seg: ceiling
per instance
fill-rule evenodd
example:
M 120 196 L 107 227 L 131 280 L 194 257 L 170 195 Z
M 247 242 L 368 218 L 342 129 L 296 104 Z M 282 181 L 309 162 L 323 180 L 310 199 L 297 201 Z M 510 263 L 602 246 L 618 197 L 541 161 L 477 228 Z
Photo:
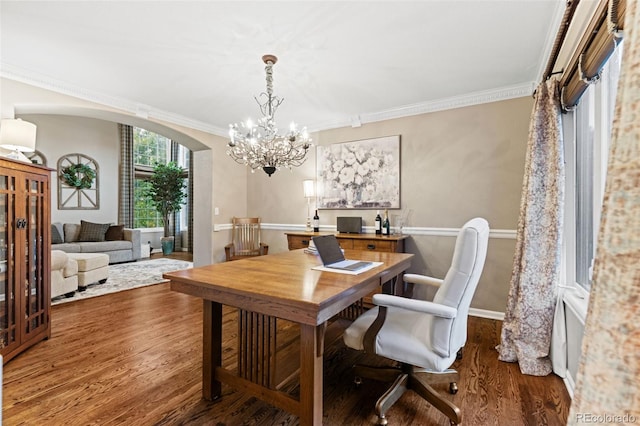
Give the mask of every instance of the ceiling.
M 265 91 L 264 54 L 275 54 L 279 59 L 274 68 L 274 93 L 285 99 L 275 119 L 285 129 L 291 120 L 315 130 L 347 126 L 452 107 L 529 95 L 542 76 L 565 6 L 564 0 L 458 1 L 288 1 L 284 2 L 208 1 L 0 1 L 0 75 L 128 111 L 142 117 L 155 118 L 218 134 L 227 134 L 228 124 L 260 115 L 253 97 Z

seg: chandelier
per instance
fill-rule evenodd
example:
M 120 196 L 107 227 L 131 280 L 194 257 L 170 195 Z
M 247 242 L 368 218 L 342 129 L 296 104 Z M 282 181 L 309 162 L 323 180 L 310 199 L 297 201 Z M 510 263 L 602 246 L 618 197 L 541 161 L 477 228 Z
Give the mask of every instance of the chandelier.
M 265 55 L 261 58 L 265 64 L 267 91 L 254 98 L 258 104 L 263 116 L 255 123 L 250 119 L 243 123 L 229 125 L 229 138 L 227 154 L 238 163 L 251 167 L 252 174 L 256 169 L 261 168 L 270 176 L 278 169 L 282 167 L 290 168 L 299 166 L 305 161 L 307 152 L 311 145 L 311 140 L 305 127 L 299 131 L 296 124 L 292 122 L 288 132 L 284 135 L 279 135 L 274 118 L 275 112 L 285 99 L 273 95 L 273 74 L 272 67 L 277 61 L 277 57 L 273 55 Z M 264 98 L 263 102 L 258 98 Z

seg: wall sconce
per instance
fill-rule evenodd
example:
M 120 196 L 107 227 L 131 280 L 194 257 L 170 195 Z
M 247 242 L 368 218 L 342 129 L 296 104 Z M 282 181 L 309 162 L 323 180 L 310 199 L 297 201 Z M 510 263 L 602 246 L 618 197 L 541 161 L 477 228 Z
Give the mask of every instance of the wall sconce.
M 24 121 L 20 119 L 2 119 L 0 122 L 0 147 L 13 151 L 5 155 L 6 158 L 14 159 L 29 162 L 31 161 L 21 152 L 31 152 L 35 151 L 36 139 L 36 125 L 32 123 Z
M 307 210 L 306 231 L 312 231 L 310 212 L 310 204 L 311 198 L 315 198 L 315 182 L 312 180 L 304 180 L 303 185 L 304 197 L 307 198 Z

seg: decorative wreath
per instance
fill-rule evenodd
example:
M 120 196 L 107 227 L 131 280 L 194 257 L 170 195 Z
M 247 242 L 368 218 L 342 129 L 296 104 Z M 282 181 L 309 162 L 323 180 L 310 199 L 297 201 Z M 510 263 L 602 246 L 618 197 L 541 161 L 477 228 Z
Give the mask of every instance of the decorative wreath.
M 67 185 L 79 189 L 88 189 L 92 187 L 96 174 L 92 168 L 86 164 L 73 164 L 62 169 L 62 174 L 61 176 Z

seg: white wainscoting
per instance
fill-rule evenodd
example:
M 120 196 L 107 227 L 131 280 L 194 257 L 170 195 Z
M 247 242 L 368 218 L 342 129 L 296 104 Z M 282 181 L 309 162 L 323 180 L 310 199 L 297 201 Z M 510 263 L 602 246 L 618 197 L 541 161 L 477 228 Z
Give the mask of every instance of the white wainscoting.
M 588 303 L 588 299 L 581 297 L 579 292 L 574 291 L 564 293 L 563 300 L 565 314 L 566 336 L 566 345 L 567 367 L 566 376 L 564 380 L 567 389 L 572 399 L 573 397 L 581 353 L 582 343 L 584 332 L 586 315 Z
M 403 235 L 447 236 L 452 238 L 457 236 L 461 228 L 442 228 L 420 227 L 403 227 Z M 306 225 L 302 224 L 288 224 L 262 223 L 261 227 L 266 230 L 289 231 L 295 231 L 299 232 L 306 231 Z M 516 239 L 516 230 L 498 229 L 491 229 L 489 237 L 499 239 Z M 214 224 L 214 232 L 228 230 L 232 230 L 232 223 Z M 320 232 L 337 232 L 336 226 L 320 225 Z M 362 228 L 364 234 L 375 234 L 374 227 L 370 226 L 366 226 Z

